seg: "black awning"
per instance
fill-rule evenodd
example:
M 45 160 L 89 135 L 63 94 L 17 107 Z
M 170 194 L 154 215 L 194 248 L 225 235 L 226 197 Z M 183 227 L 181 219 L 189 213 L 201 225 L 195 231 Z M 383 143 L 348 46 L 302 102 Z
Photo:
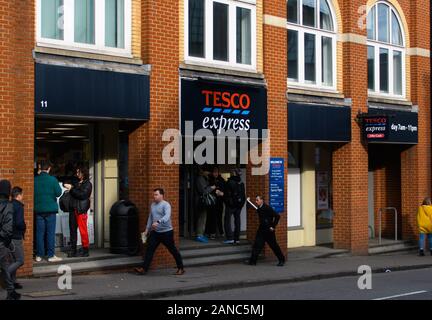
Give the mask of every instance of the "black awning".
M 311 142 L 351 142 L 351 108 L 343 106 L 306 105 L 308 104 L 288 103 L 288 141 Z
M 148 75 L 106 71 L 42 64 L 37 63 L 35 67 L 35 112 L 37 116 L 50 116 L 77 117 L 99 119 L 150 120 L 150 80 Z

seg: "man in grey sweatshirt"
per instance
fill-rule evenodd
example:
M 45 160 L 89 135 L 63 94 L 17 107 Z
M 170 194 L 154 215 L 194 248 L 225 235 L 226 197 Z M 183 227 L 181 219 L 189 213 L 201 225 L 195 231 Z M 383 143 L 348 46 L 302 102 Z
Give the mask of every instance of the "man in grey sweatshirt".
M 176 275 L 183 275 L 185 271 L 184 270 L 182 258 L 175 245 L 174 238 L 174 233 L 171 220 L 171 206 L 168 202 L 164 200 L 164 190 L 160 188 L 154 190 L 154 201 L 151 206 L 151 210 L 146 227 L 145 234 L 148 238 L 148 245 L 142 267 L 136 268 L 135 269 L 136 274 L 140 275 L 144 275 L 148 272 L 154 253 L 161 242 L 169 251 L 173 256 L 176 262 L 178 270 L 177 270 Z

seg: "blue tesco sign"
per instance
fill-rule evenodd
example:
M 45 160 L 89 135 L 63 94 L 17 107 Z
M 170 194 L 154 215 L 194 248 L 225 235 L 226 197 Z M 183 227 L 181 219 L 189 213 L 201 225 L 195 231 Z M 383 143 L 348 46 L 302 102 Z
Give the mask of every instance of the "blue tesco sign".
M 284 212 L 285 201 L 284 188 L 285 179 L 284 160 L 283 158 L 270 158 L 269 189 L 269 205 L 279 214 Z

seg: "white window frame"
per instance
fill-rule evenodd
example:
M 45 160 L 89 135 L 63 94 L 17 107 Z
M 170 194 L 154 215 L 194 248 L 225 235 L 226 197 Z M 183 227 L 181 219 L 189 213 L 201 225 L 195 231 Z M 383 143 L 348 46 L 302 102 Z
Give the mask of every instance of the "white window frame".
M 367 39 L 367 46 L 373 47 L 375 60 L 374 67 L 374 83 L 375 87 L 374 90 L 368 88 L 368 92 L 369 96 L 383 97 L 393 99 L 406 99 L 406 42 L 404 30 L 400 17 L 396 9 L 389 3 L 385 1 L 379 1 L 369 8 L 367 15 L 375 7 L 375 40 Z M 378 41 L 378 4 L 385 4 L 389 9 L 389 42 Z M 379 55 L 380 49 L 386 49 L 389 53 L 389 59 L 388 63 L 389 73 L 388 86 L 389 90 L 388 93 L 381 92 L 380 83 L 380 64 Z M 393 51 L 398 51 L 402 53 L 402 95 L 396 94 L 394 92 Z M 403 46 L 392 44 L 392 12 L 394 13 L 398 21 L 402 35 Z
M 330 10 L 334 31 L 331 31 L 320 29 L 320 1 L 326 1 L 324 0 L 316 0 L 317 8 L 316 6 L 315 15 L 316 27 L 311 27 L 302 25 L 303 19 L 302 1 L 298 0 L 298 23 L 289 22 L 287 21 L 287 30 L 298 31 L 298 80 L 287 78 L 287 83 L 288 87 L 297 88 L 316 89 L 335 92 L 337 91 L 337 24 L 335 12 L 331 1 L 327 1 Z M 316 79 L 315 83 L 310 83 L 305 80 L 305 60 L 304 51 L 305 47 L 304 38 L 305 33 L 315 35 L 316 44 L 315 47 Z M 332 67 L 333 85 L 329 86 L 325 85 L 322 80 L 322 37 L 332 38 Z
M 202 65 L 210 67 L 221 68 L 221 67 L 229 69 L 245 71 L 256 72 L 256 64 L 257 56 L 256 52 L 257 44 L 256 22 L 257 18 L 256 13 L 256 0 L 205 0 L 204 37 L 204 58 L 189 56 L 189 0 L 184 0 L 184 40 L 185 63 L 195 65 Z M 228 31 L 229 35 L 228 62 L 213 59 L 213 3 L 220 3 L 227 4 L 229 9 L 228 23 L 229 27 Z M 245 64 L 237 63 L 236 36 L 237 32 L 236 11 L 238 7 L 251 10 L 251 65 Z
M 101 0 L 95 0 L 95 44 L 91 44 L 79 43 L 74 41 L 74 0 L 64 0 L 64 40 L 51 39 L 42 37 L 42 23 L 41 0 L 36 0 L 36 20 L 37 25 L 36 30 L 36 42 L 37 46 L 44 47 L 61 49 L 99 54 L 119 56 L 128 58 L 132 58 L 132 0 L 125 0 L 125 18 L 124 16 L 125 25 L 124 32 L 125 48 L 119 48 L 109 47 L 105 45 L 105 1 Z

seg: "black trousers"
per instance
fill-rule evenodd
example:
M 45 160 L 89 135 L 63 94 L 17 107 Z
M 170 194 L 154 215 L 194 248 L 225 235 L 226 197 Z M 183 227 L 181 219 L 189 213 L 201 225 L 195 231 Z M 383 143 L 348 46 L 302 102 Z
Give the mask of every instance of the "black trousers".
M 227 240 L 232 240 L 239 241 L 241 225 L 241 208 L 231 208 L 227 207 L 226 206 L 224 223 L 225 227 L 225 232 Z M 232 231 L 231 220 L 231 216 L 234 216 L 234 232 Z
M 76 251 L 77 247 L 77 235 L 78 223 L 74 212 L 69 212 L 69 221 L 70 241 L 70 248 L 72 251 Z
M 167 248 L 174 258 L 176 262 L 178 269 L 183 269 L 183 263 L 182 258 L 180 254 L 175 245 L 174 238 L 174 233 L 175 232 L 171 231 L 160 233 L 152 231 L 148 239 L 148 246 L 145 255 L 144 261 L 142 266 L 145 271 L 148 271 L 155 252 L 157 248 L 161 243 Z
M 0 242 L 0 270 L 2 271 L 0 275 L 2 276 L 5 284 L 5 289 L 6 289 L 8 293 L 10 293 L 14 291 L 14 282 L 12 277 L 8 270 L 12 262 L 12 258 L 10 250 L 8 247 L 6 247 L 4 243 Z
M 256 263 L 259 255 L 261 252 L 266 242 L 268 244 L 280 262 L 284 262 L 285 258 L 277 242 L 276 237 L 274 231 L 267 230 L 259 228 L 256 235 L 255 242 L 252 249 L 252 253 L 250 261 L 252 263 Z
M 214 206 L 212 206 L 207 209 L 207 218 L 206 223 L 205 234 L 211 235 L 217 233 L 218 231 L 220 235 L 224 233 L 223 228 L 222 218 L 223 214 L 223 203 L 218 203 Z

